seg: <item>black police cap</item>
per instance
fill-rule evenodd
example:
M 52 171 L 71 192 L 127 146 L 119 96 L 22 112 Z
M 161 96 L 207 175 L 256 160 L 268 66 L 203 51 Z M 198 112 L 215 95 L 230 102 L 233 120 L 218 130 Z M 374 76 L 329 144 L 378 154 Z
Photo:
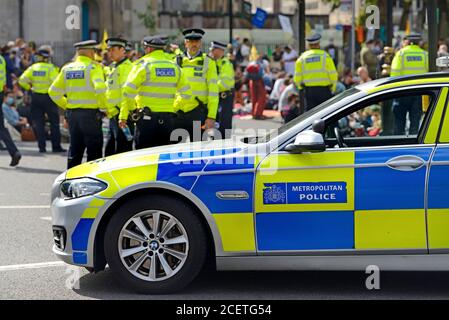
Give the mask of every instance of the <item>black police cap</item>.
M 110 38 L 106 40 L 107 47 L 110 48 L 115 46 L 120 47 L 126 48 L 128 42 L 127 41 L 127 40 L 120 38 Z
M 74 47 L 77 49 L 96 49 L 99 43 L 95 40 L 89 40 L 80 42 L 74 44 Z
M 149 47 L 158 49 L 162 49 L 166 46 L 166 42 L 165 42 L 157 36 L 148 36 L 143 39 L 142 43 L 145 47 Z
M 311 36 L 306 38 L 306 41 L 310 44 L 315 44 L 319 43 L 321 39 L 321 35 L 319 34 L 314 34 Z
M 185 39 L 190 40 L 200 40 L 202 39 L 206 32 L 204 30 L 195 28 L 191 28 L 193 29 L 185 29 L 183 32 Z

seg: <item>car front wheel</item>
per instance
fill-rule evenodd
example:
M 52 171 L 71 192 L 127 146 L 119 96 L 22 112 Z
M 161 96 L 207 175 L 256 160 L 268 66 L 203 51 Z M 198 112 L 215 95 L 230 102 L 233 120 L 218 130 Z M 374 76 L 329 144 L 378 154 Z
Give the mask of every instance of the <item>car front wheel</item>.
M 203 225 L 200 219 L 188 205 L 177 199 L 166 196 L 147 196 L 134 199 L 118 208 L 108 225 L 105 236 L 105 250 L 106 258 L 111 269 L 122 285 L 137 292 L 145 294 L 163 294 L 170 293 L 180 290 L 190 283 L 198 274 L 202 268 L 205 260 L 207 249 L 207 241 Z

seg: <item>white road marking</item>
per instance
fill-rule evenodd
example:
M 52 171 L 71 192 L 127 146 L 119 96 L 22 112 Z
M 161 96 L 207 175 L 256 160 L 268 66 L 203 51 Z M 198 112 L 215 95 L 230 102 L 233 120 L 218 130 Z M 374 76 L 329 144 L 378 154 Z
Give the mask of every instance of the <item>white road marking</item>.
M 52 207 L 48 205 L 33 205 L 31 206 L 0 206 L 0 210 L 4 210 L 19 209 L 49 209 Z
M 0 266 L 0 272 L 5 271 L 14 271 L 30 269 L 37 269 L 46 268 L 59 267 L 66 266 L 68 265 L 61 261 L 56 261 L 52 262 L 37 263 L 27 264 L 12 265 L 4 266 Z
M 46 221 L 52 221 L 52 217 L 42 217 L 39 219 Z

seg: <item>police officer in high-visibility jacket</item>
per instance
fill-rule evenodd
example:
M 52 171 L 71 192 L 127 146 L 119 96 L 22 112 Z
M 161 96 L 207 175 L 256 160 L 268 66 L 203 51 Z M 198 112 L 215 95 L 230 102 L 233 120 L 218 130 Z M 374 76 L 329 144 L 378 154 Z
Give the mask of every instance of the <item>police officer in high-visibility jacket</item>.
M 217 69 L 215 61 L 206 54 L 201 51 L 202 41 L 205 31 L 200 29 L 188 29 L 183 31 L 185 42 L 186 52 L 176 57 L 176 61 L 186 75 L 187 79 L 191 86 L 192 90 L 192 98 L 188 99 L 180 96 L 176 101 L 175 108 L 178 112 L 177 123 L 176 128 L 187 130 L 191 141 L 202 141 L 202 133 L 201 128 L 206 130 L 215 129 L 215 124 L 217 116 L 219 100 L 218 89 L 218 80 Z
M 322 103 L 331 98 L 333 93 L 336 89 L 338 78 L 338 74 L 331 56 L 325 51 L 320 49 L 320 43 L 321 35 L 316 34 L 306 39 L 309 44 L 310 49 L 302 54 L 297 61 L 295 70 L 294 81 L 296 85 L 300 90 L 304 90 L 306 103 L 305 110 L 307 111 L 312 109 Z
M 132 150 L 133 146 L 132 133 L 134 129 L 132 123 L 128 122 L 129 131 L 126 136 L 121 128 L 119 128 L 119 119 L 120 108 L 123 96 L 124 87 L 133 65 L 126 55 L 126 51 L 127 41 L 120 38 L 111 38 L 106 40 L 109 57 L 113 62 L 107 70 L 106 76 L 108 111 L 110 126 L 110 132 L 105 151 L 105 156 L 108 156 L 125 152 Z
M 95 40 L 89 40 L 73 45 L 77 50 L 77 56 L 75 61 L 64 66 L 49 90 L 49 94 L 52 100 L 61 108 L 67 110 L 66 115 L 68 120 L 70 135 L 70 147 L 68 161 L 68 168 L 74 167 L 82 163 L 84 152 L 87 148 L 87 161 L 91 161 L 102 158 L 103 150 L 103 144 L 102 121 L 103 114 L 101 110 L 107 110 L 106 86 L 102 68 L 93 60 L 97 43 Z
M 419 34 L 410 34 L 404 38 L 406 45 L 400 50 L 396 54 L 392 62 L 391 71 L 391 77 L 427 73 L 429 69 L 428 54 L 425 50 L 421 49 L 418 45 L 422 38 Z M 414 135 L 418 133 L 420 123 L 423 110 L 423 100 L 415 97 L 405 97 L 395 101 L 395 105 L 393 107 L 393 111 L 395 120 L 394 131 L 395 135 L 404 135 L 405 133 L 407 114 L 409 114 L 410 122 L 409 134 Z
M 222 138 L 230 138 L 232 127 L 232 125 L 234 98 L 235 76 L 234 67 L 232 63 L 225 55 L 225 50 L 227 49 L 227 45 L 216 41 L 212 41 L 210 49 L 210 56 L 216 61 L 218 77 L 219 98 L 219 108 L 218 112 L 219 130 Z
M 14 167 L 18 165 L 22 157 L 15 144 L 14 143 L 8 130 L 4 125 L 4 121 L 3 112 L 0 104 L 0 141 L 3 141 L 12 159 L 11 160 L 10 166 Z M 6 61 L 0 53 L 0 102 L 3 103 L 4 95 L 4 89 L 7 82 L 6 65 Z
M 190 87 L 183 74 L 180 67 L 174 62 L 167 58 L 166 54 L 163 50 L 167 43 L 156 37 L 146 37 L 143 41 L 146 55 L 142 58 L 140 62 L 134 66 L 129 75 L 126 84 L 124 88 L 123 97 L 119 119 L 121 128 L 126 129 L 128 116 L 132 111 L 132 118 L 136 123 L 135 141 L 137 149 L 147 148 L 171 144 L 171 136 L 174 129 L 174 121 L 176 116 L 174 106 L 175 98 L 179 95 L 186 99 L 191 98 L 190 93 Z
M 60 69 L 48 61 L 50 57 L 50 52 L 46 50 L 39 50 L 36 55 L 38 61 L 28 68 L 20 77 L 18 82 L 20 86 L 26 90 L 32 90 L 32 100 L 31 115 L 35 125 L 38 142 L 39 152 L 46 153 L 46 137 L 45 124 L 47 115 L 50 124 L 52 148 L 53 153 L 62 152 L 67 152 L 61 146 L 60 119 L 58 108 L 48 95 L 48 91 L 51 85 L 58 75 Z

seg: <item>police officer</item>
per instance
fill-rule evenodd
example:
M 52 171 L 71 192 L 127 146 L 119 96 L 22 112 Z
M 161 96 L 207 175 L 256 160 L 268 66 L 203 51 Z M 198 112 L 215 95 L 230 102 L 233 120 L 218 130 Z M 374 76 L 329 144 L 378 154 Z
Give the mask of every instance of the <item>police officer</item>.
M 32 93 L 32 102 L 31 115 L 35 125 L 38 142 L 39 152 L 46 153 L 46 139 L 45 124 L 47 116 L 50 123 L 52 150 L 54 153 L 61 152 L 67 152 L 61 146 L 60 120 L 58 108 L 48 95 L 48 91 L 51 85 L 56 78 L 60 69 L 48 61 L 50 57 L 50 52 L 46 50 L 39 50 L 36 55 L 37 57 L 37 62 L 28 68 L 21 76 L 18 81 L 19 85 L 27 91 L 31 89 Z
M 106 76 L 108 111 L 108 115 L 110 119 L 110 133 L 105 152 L 105 156 L 108 156 L 129 151 L 133 149 L 132 133 L 134 129 L 131 122 L 127 123 L 130 130 L 127 137 L 121 128 L 119 128 L 118 118 L 123 95 L 123 89 L 129 74 L 133 66 L 131 62 L 126 55 L 126 51 L 127 41 L 120 38 L 111 38 L 106 40 L 108 51 L 110 58 L 113 62 L 109 67 Z
M 18 165 L 22 157 L 11 137 L 9 132 L 4 125 L 4 121 L 3 112 L 0 105 L 0 140 L 4 142 L 7 149 L 12 159 L 10 165 L 10 166 L 14 167 Z M 4 95 L 4 88 L 6 84 L 6 64 L 5 60 L 1 54 L 0 57 L 0 103 L 3 103 Z
M 87 148 L 87 161 L 91 161 L 102 158 L 103 144 L 102 121 L 102 114 L 100 109 L 107 109 L 106 90 L 106 86 L 102 69 L 94 60 L 95 50 L 98 43 L 94 40 L 89 40 L 73 45 L 77 50 L 77 56 L 75 61 L 64 66 L 49 90 L 49 94 L 52 100 L 61 108 L 67 110 L 66 115 L 68 119 L 71 141 L 68 160 L 68 168 L 74 167 L 82 163 L 84 152 Z
M 404 38 L 405 42 L 405 46 L 397 52 L 392 62 L 391 71 L 391 77 L 417 74 L 428 73 L 428 54 L 425 50 L 421 49 L 418 45 L 421 40 L 421 36 L 418 34 L 410 34 Z M 407 113 L 409 114 L 410 124 L 409 134 L 414 135 L 418 133 L 420 122 L 423 110 L 423 101 L 418 97 L 405 97 L 395 101 L 393 108 L 393 111 L 395 120 L 394 131 L 395 135 L 404 135 L 406 125 Z
M 164 49 L 167 43 L 156 37 L 147 37 L 142 40 L 146 55 L 142 58 L 140 62 L 134 66 L 129 75 L 124 90 L 123 97 L 119 119 L 121 128 L 126 128 L 129 113 L 132 112 L 132 118 L 136 123 L 135 141 L 137 149 L 147 148 L 171 144 L 171 135 L 174 128 L 175 111 L 174 106 L 175 99 L 178 94 L 186 99 L 191 98 L 190 93 L 190 88 L 181 70 L 176 63 L 168 59 Z
M 295 84 L 300 90 L 304 90 L 306 103 L 305 110 L 308 111 L 320 104 L 331 98 L 333 93 L 336 89 L 338 78 L 338 74 L 331 56 L 325 51 L 320 49 L 320 43 L 321 35 L 316 34 L 306 39 L 309 44 L 310 49 L 302 54 L 297 60 L 294 79 Z
M 227 49 L 227 45 L 214 40 L 211 44 L 210 53 L 212 58 L 216 61 L 218 77 L 219 98 L 219 108 L 218 113 L 219 129 L 222 138 L 230 138 L 232 127 L 234 96 L 235 76 L 233 64 L 231 62 L 225 55 L 225 50 Z M 229 136 L 225 136 L 227 132 Z
M 175 108 L 178 112 L 176 123 L 177 128 L 186 130 L 189 134 L 191 141 L 201 141 L 202 135 L 201 128 L 207 129 L 215 129 L 215 125 L 217 114 L 219 101 L 218 92 L 218 80 L 217 69 L 215 61 L 206 54 L 201 51 L 202 41 L 205 31 L 200 29 L 188 29 L 183 31 L 185 42 L 186 52 L 176 57 L 176 61 L 186 75 L 187 81 L 190 83 L 192 91 L 192 98 L 188 99 L 181 96 L 176 99 Z

